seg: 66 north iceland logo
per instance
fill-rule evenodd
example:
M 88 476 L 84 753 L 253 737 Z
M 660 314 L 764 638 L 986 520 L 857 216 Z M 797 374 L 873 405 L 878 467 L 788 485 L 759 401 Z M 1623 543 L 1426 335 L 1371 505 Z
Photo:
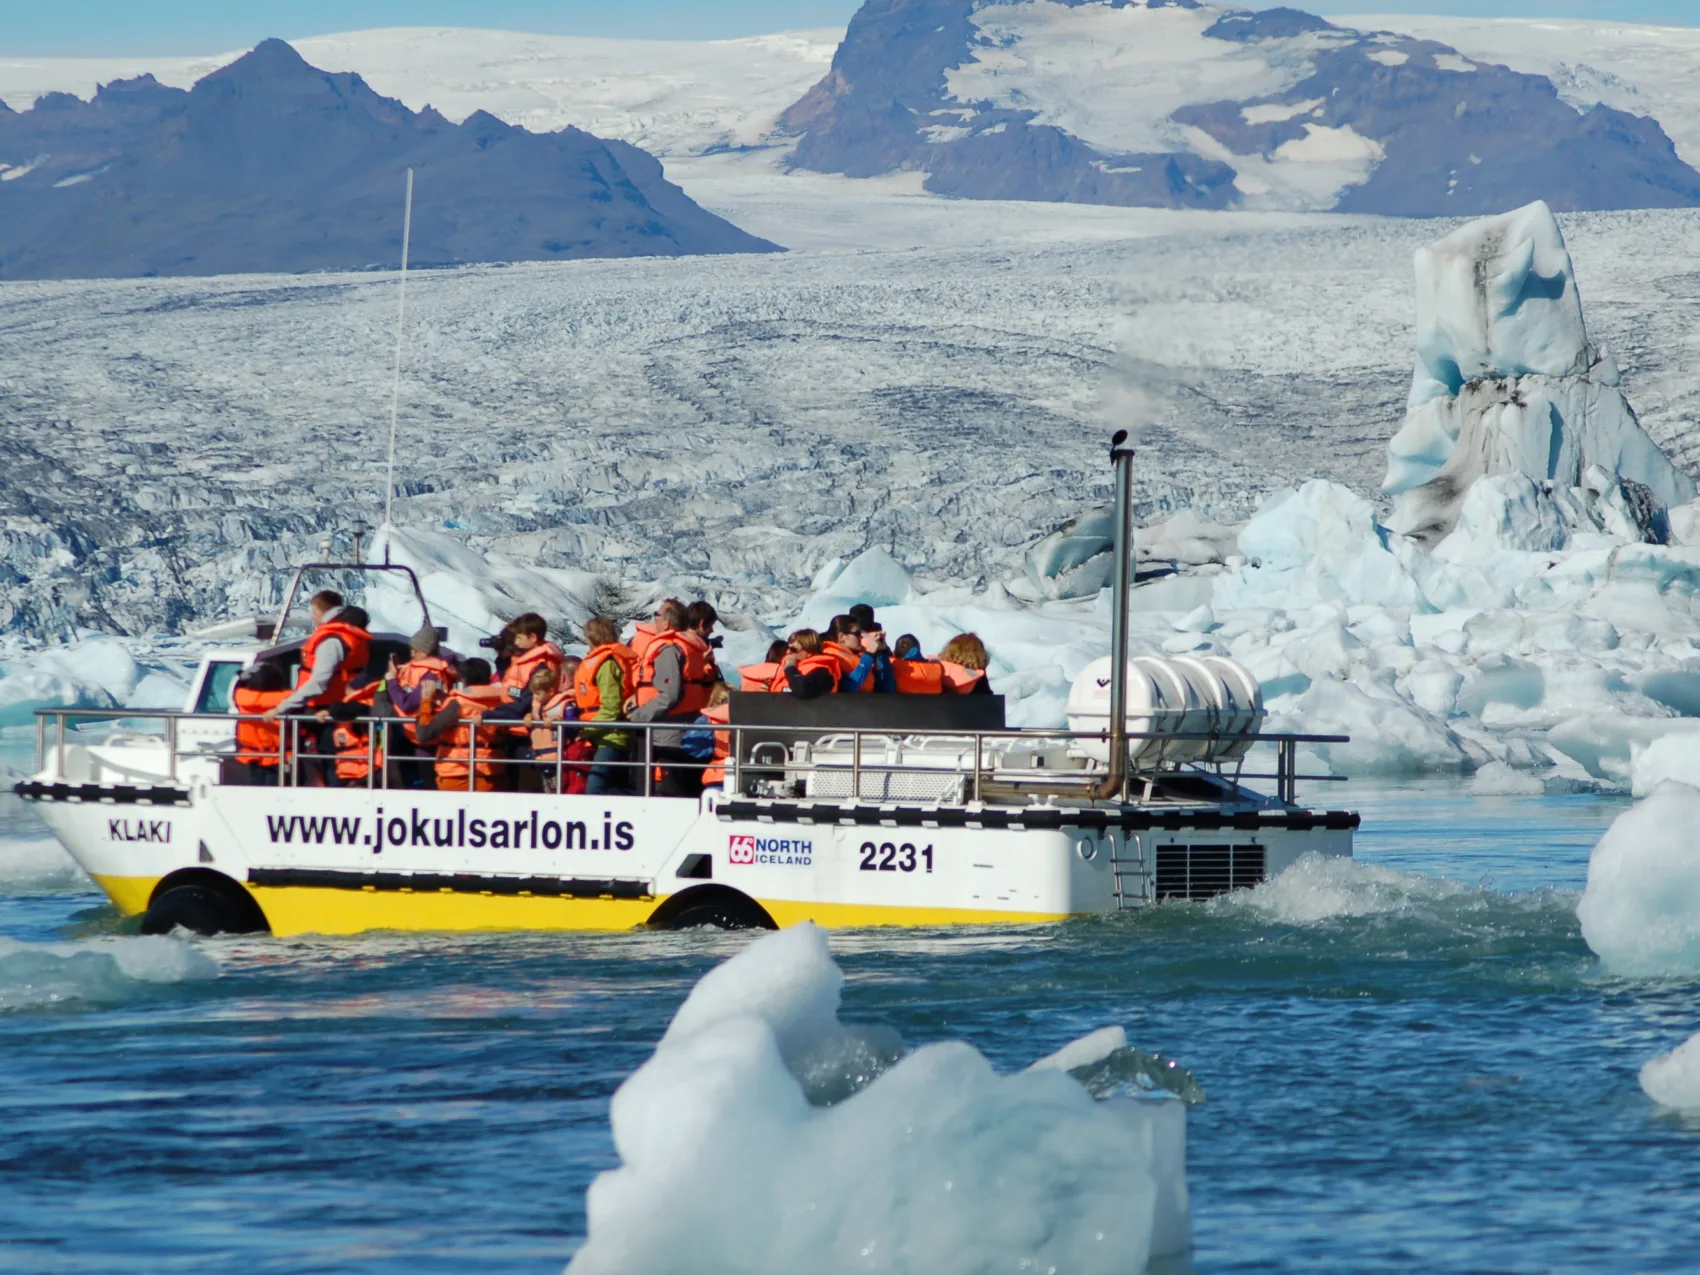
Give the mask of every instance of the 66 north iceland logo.
M 729 837 L 728 862 L 733 865 L 791 866 L 812 867 L 813 847 L 811 839 L 774 838 L 732 833 Z

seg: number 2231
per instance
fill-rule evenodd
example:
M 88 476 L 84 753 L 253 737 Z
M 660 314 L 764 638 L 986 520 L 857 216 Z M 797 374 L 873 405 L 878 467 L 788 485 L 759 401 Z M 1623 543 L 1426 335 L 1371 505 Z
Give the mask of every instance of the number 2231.
M 860 846 L 861 859 L 859 867 L 861 871 L 898 871 L 909 873 L 916 871 L 919 867 L 927 873 L 933 872 L 933 846 L 929 844 L 920 848 L 911 843 L 896 844 L 888 842 L 877 844 L 868 840 Z

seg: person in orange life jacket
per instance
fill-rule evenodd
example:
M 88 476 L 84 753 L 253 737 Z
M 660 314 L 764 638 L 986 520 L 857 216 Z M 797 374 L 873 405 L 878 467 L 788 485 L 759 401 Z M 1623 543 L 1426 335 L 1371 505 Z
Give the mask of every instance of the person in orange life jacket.
M 685 639 L 679 632 L 686 622 L 686 608 L 671 599 L 658 608 L 655 626 L 639 659 L 635 705 L 628 717 L 634 722 L 691 724 L 707 702 L 709 686 L 703 680 L 707 668 L 699 648 Z M 658 795 L 690 797 L 701 793 L 700 772 L 690 768 L 690 758 L 681 748 L 683 729 L 654 730 L 650 756 L 663 768 Z
M 695 651 L 705 668 L 702 676 L 708 689 L 723 679 L 717 663 L 716 653 L 722 645 L 722 639 L 714 636 L 713 630 L 720 621 L 715 608 L 705 600 L 697 600 L 687 605 L 685 622 L 680 633 Z
M 584 624 L 584 638 L 589 649 L 574 679 L 574 689 L 581 720 L 599 723 L 620 722 L 636 682 L 636 657 L 631 647 L 620 642 L 617 626 L 607 616 L 596 616 Z M 629 768 L 624 765 L 632 744 L 631 732 L 586 726 L 581 729 L 580 738 L 594 748 L 585 791 L 591 795 L 631 790 Z
M 365 630 L 366 613 L 358 608 L 345 607 L 342 595 L 332 590 L 324 590 L 314 595 L 308 606 L 315 627 L 302 649 L 301 681 L 288 699 L 267 712 L 267 720 L 343 701 L 350 682 L 365 672 L 371 641 Z M 352 619 L 362 620 L 358 626 Z
M 896 689 L 890 666 L 890 655 L 884 648 L 884 632 L 876 632 L 871 642 L 866 640 L 860 623 L 846 613 L 833 618 L 823 648 L 824 652 L 838 659 L 841 664 L 838 691 L 846 692 L 892 691 Z
M 935 658 L 942 667 L 947 692 L 974 694 L 992 694 L 986 672 L 989 662 L 989 655 L 982 641 L 974 633 L 961 633 L 952 638 Z
M 434 756 L 435 750 L 418 746 L 415 719 L 418 713 L 422 684 L 427 677 L 435 678 L 442 686 L 452 685 L 457 676 L 454 666 L 441 655 L 439 634 L 428 623 L 411 637 L 410 658 L 401 664 L 391 658 L 379 702 L 389 716 L 406 719 L 398 730 L 391 729 L 388 752 L 395 765 L 392 785 L 412 788 L 428 787 L 429 766 L 416 759 Z
M 578 739 L 576 730 L 558 730 L 559 724 L 577 720 L 579 712 L 571 682 L 581 663 L 579 657 L 564 657 L 559 673 L 549 665 L 540 665 L 534 672 L 529 686 L 530 704 L 523 720 L 529 739 L 529 759 L 533 764 L 522 768 L 519 786 L 521 791 L 556 792 L 557 764 L 564 752 L 573 760 L 574 747 L 585 742 Z
M 370 652 L 369 617 L 361 607 L 344 604 L 340 593 L 325 589 L 310 599 L 309 612 L 316 626 L 302 646 L 298 684 L 290 696 L 264 714 L 270 720 L 285 716 L 317 715 L 321 725 L 316 731 L 304 722 L 294 728 L 301 757 L 296 769 L 303 786 L 324 786 L 334 779 L 333 760 L 337 752 L 333 724 L 321 714 L 323 709 L 343 703 L 357 690 L 371 685 L 368 666 Z M 286 737 L 291 734 L 291 727 L 283 727 Z
M 741 680 L 739 689 L 749 692 L 763 692 L 784 690 L 782 663 L 788 648 L 784 640 L 776 640 L 770 644 L 763 662 L 741 667 L 737 670 Z
M 729 701 L 730 689 L 725 682 L 718 682 L 710 691 L 709 703 L 697 719 L 698 724 L 707 728 L 688 731 L 683 736 L 683 750 L 704 766 L 702 782 L 705 789 L 723 787 L 725 780 L 725 761 L 730 751 L 730 732 L 712 728 L 729 724 Z
M 559 647 L 547 638 L 548 624 L 539 614 L 529 612 L 512 619 L 503 631 L 509 635 L 513 653 L 502 673 L 501 682 L 512 698 L 517 699 L 530 684 L 534 671 L 541 666 L 552 667 L 558 676 L 565 656 Z
M 670 608 L 677 608 L 682 618 L 688 609 L 677 599 L 668 598 L 658 603 L 650 624 L 639 623 L 635 625 L 633 635 L 628 645 L 640 663 L 648 654 L 649 650 L 661 634 L 679 628 L 678 624 L 669 624 L 664 620 L 663 612 Z
M 238 721 L 235 728 L 236 754 L 227 769 L 229 784 L 278 785 L 283 728 L 273 721 Z M 258 717 L 289 696 L 288 680 L 282 668 L 273 663 L 258 663 L 243 671 L 232 689 L 232 710 L 247 717 Z
M 939 694 L 945 690 L 943 668 L 936 662 L 924 658 L 918 638 L 911 634 L 904 634 L 898 638 L 893 651 L 891 664 L 896 691 L 905 694 Z
M 460 665 L 460 685 L 448 690 L 433 677 L 423 682 L 417 734 L 420 745 L 436 745 L 435 786 L 441 790 L 458 791 L 467 789 L 470 763 L 473 786 L 478 792 L 495 790 L 497 727 L 484 722 L 500 712 L 505 720 L 519 720 L 512 716 L 515 706 L 499 684 L 492 684 L 492 668 L 487 661 L 473 657 Z M 468 757 L 476 745 L 476 758 Z M 529 692 L 524 702 L 529 709 Z
M 842 666 L 838 658 L 825 652 L 820 633 L 811 629 L 800 629 L 790 635 L 787 652 L 782 664 L 785 688 L 800 699 L 810 699 L 833 693 L 838 689 L 839 673 Z

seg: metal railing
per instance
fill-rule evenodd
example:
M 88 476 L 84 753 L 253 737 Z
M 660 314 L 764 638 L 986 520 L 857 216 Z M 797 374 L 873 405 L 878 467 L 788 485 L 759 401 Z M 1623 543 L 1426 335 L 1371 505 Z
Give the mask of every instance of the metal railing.
M 965 803 L 1058 797 L 1086 799 L 1106 772 L 1084 755 L 1083 745 L 1108 746 L 1108 733 L 1060 729 L 904 730 L 887 727 L 756 726 L 695 722 L 568 721 L 530 724 L 517 720 L 460 724 L 468 736 L 442 749 L 408 742 L 401 728 L 421 725 L 415 718 L 363 717 L 344 723 L 295 714 L 268 723 L 260 716 L 124 709 L 42 709 L 37 711 L 37 774 L 49 769 L 60 780 L 67 778 L 67 751 L 71 744 L 115 747 L 157 738 L 164 744 L 167 780 L 177 782 L 183 760 L 246 763 L 267 785 L 377 788 L 441 787 L 441 764 L 464 770 L 466 792 L 491 791 L 498 776 L 537 775 L 535 792 L 566 792 L 570 775 L 587 777 L 593 769 L 629 777 L 632 782 L 602 791 L 624 795 L 656 796 L 658 770 L 697 775 L 723 767 L 726 791 L 742 793 L 753 784 L 793 786 L 819 774 L 848 780 L 849 796 L 864 799 L 866 777 L 897 774 L 961 777 Z M 1134 757 L 1120 800 L 1150 803 L 1178 777 L 1206 776 L 1237 790 L 1244 781 L 1273 780 L 1279 804 L 1294 806 L 1300 782 L 1342 782 L 1344 777 L 1298 773 L 1298 746 L 1349 742 L 1346 736 L 1295 734 L 1240 735 L 1218 731 L 1128 733 Z M 726 754 L 698 761 L 654 741 L 662 733 L 714 732 Z M 568 746 L 578 738 L 593 742 L 611 735 L 637 738 L 621 757 L 567 757 Z M 244 753 L 233 748 L 236 724 L 275 725 L 278 749 Z M 73 724 L 159 722 L 159 732 L 125 732 L 116 739 L 72 739 Z M 1075 766 L 1011 765 L 1017 745 L 1059 745 Z M 364 733 L 365 757 L 323 746 L 338 723 Z M 185 723 L 212 722 L 229 728 L 229 736 L 182 746 Z M 918 765 L 914 756 L 928 740 L 955 748 L 953 765 Z M 1246 754 L 1252 747 L 1275 746 L 1275 771 L 1245 771 Z M 552 734 L 554 758 L 521 755 L 546 727 Z M 912 760 L 868 760 L 870 741 Z M 363 772 L 357 782 L 336 780 L 338 760 Z M 523 741 L 527 748 L 508 750 L 499 737 Z M 1198 757 L 1218 749 L 1237 754 L 1231 757 Z M 949 747 L 933 755 L 949 762 Z

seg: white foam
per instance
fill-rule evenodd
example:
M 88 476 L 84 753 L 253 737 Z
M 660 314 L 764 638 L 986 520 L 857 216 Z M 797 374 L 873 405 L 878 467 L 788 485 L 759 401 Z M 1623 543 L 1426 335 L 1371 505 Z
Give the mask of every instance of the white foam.
M 1638 1076 L 1642 1089 L 1660 1105 L 1677 1109 L 1700 1110 L 1700 1033 L 1696 1033 L 1675 1049 L 1656 1056 L 1643 1065 Z
M 1700 971 L 1700 846 L 1693 833 L 1700 824 L 1700 790 L 1678 783 L 1665 783 L 1614 821 L 1591 854 L 1586 887 L 1577 909 L 1584 939 L 1611 972 L 1628 975 L 1686 974 Z
M 143 936 L 68 943 L 32 944 L 0 936 L 0 1011 L 26 1009 L 69 1002 L 122 1000 L 141 984 L 167 984 L 216 978 L 220 971 L 216 963 L 186 942 L 163 936 Z
M 1346 859 L 1307 854 L 1284 871 L 1250 890 L 1220 896 L 1209 905 L 1214 911 L 1249 911 L 1263 918 L 1288 924 L 1307 925 L 1345 918 L 1399 914 L 1468 896 L 1467 888 L 1446 881 Z
M 841 977 L 816 926 L 805 925 L 760 939 L 705 977 L 682 1008 L 653 1055 L 616 1093 L 610 1114 L 621 1167 L 598 1176 L 588 1195 L 589 1237 L 568 1268 L 577 1275 L 605 1272 L 809 1272 L 923 1270 L 944 1275 L 1000 1269 L 1126 1271 L 1142 1269 L 1151 1255 L 1185 1248 L 1184 1105 L 1173 1098 L 1096 1100 L 1066 1072 L 1050 1069 L 1000 1076 L 972 1046 L 952 1041 L 919 1048 L 830 1106 L 815 1105 L 790 1060 L 826 1054 L 855 1031 L 836 1021 Z

